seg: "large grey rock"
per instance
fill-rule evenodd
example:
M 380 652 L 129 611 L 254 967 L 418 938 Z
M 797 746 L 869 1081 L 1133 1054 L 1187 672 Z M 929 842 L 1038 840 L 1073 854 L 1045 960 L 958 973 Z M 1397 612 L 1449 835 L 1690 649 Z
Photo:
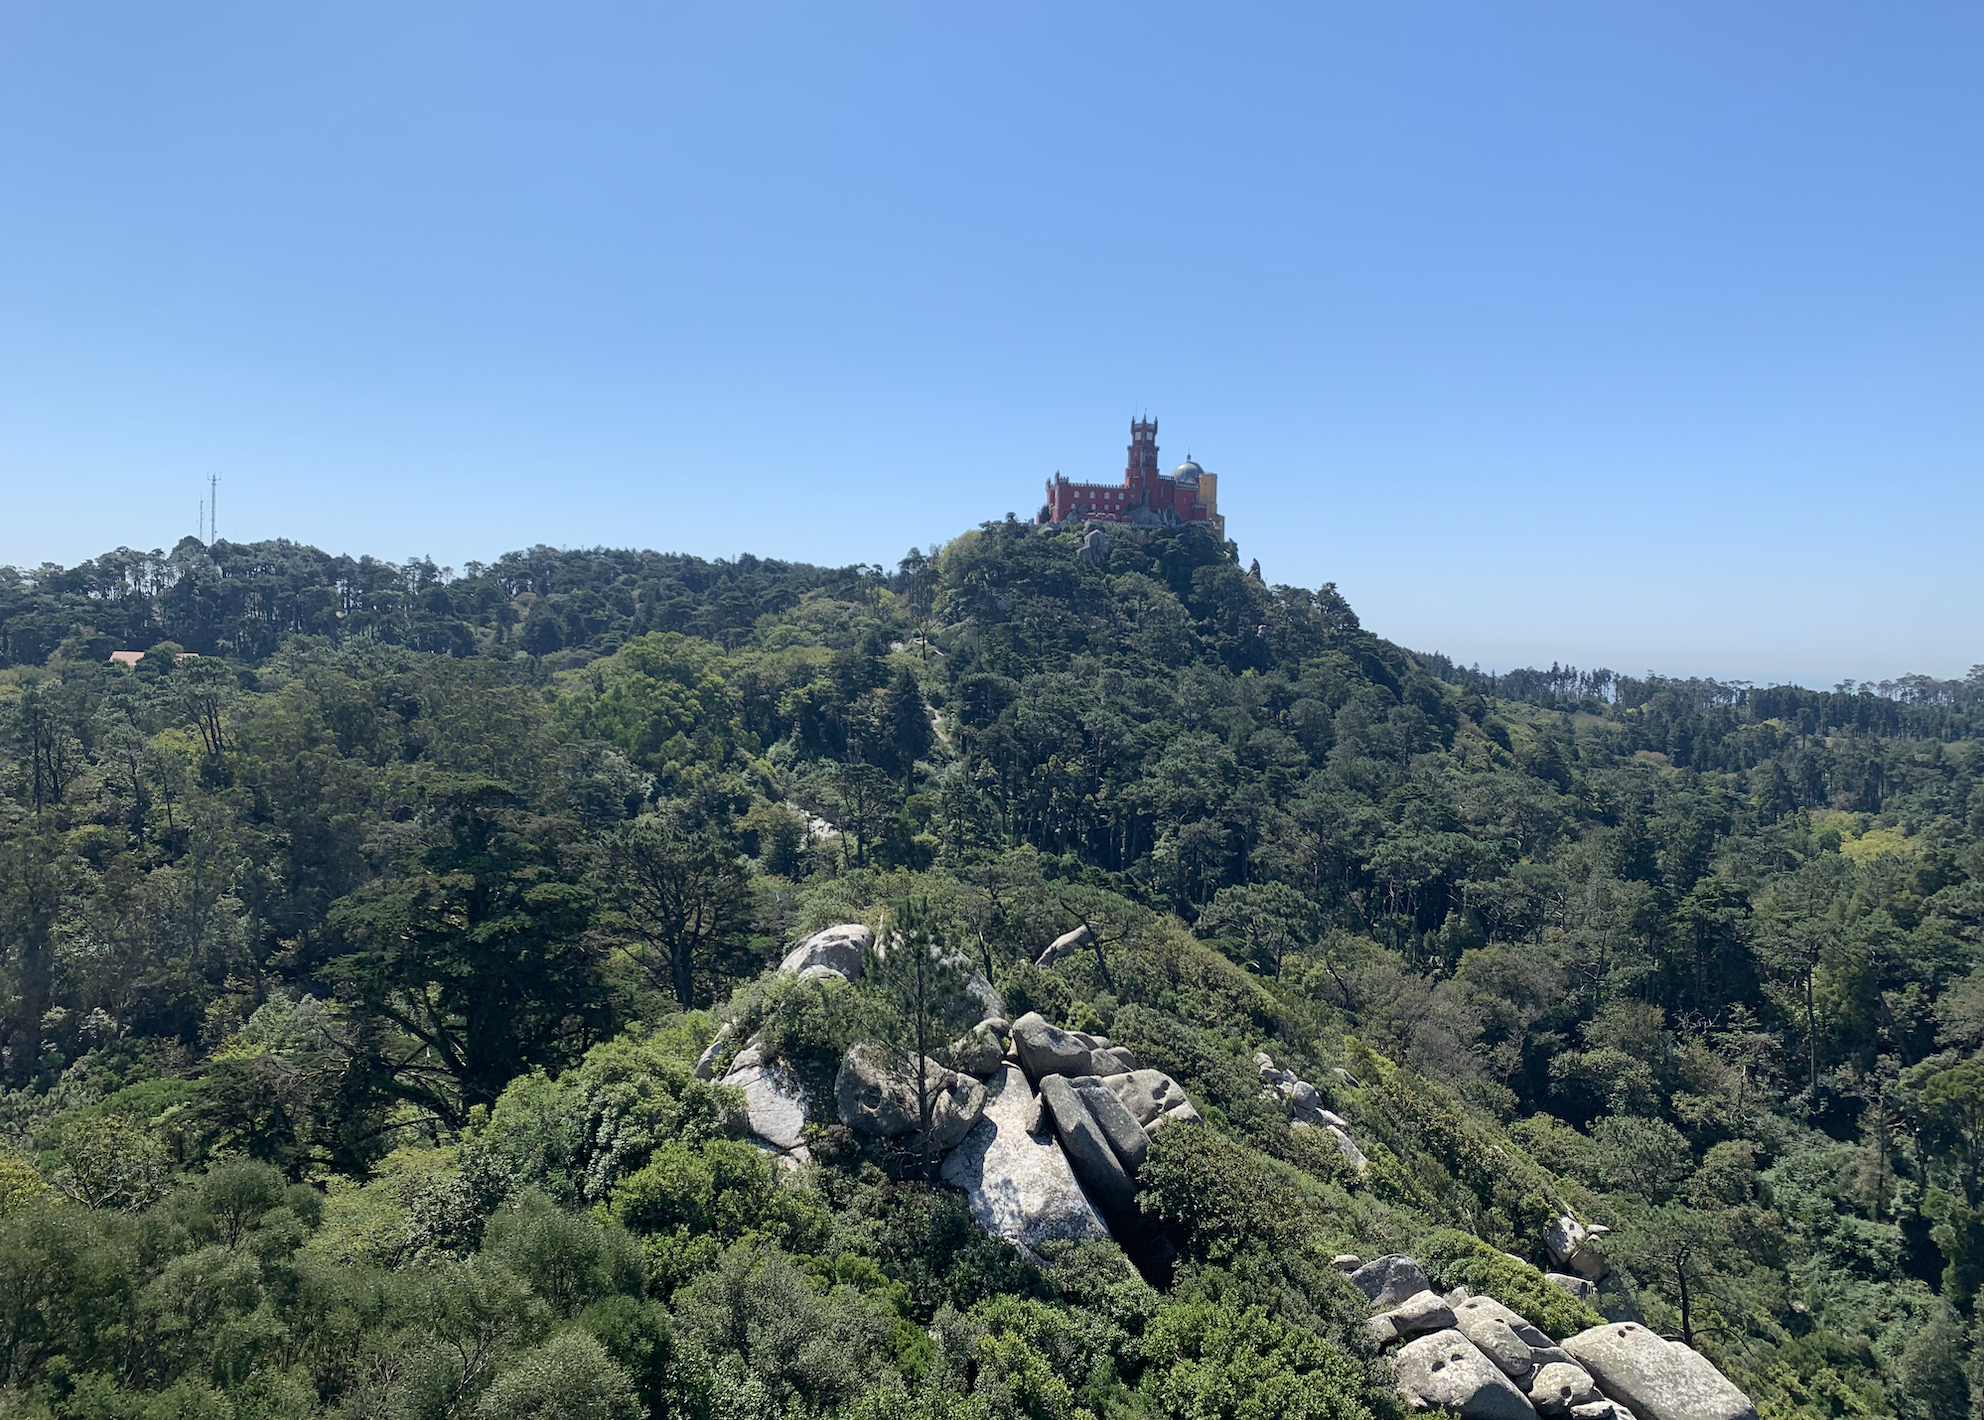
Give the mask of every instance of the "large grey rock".
M 1413 1295 L 1397 1306 L 1372 1318 L 1373 1323 L 1384 1322 L 1382 1330 L 1390 1333 L 1383 1340 L 1407 1338 L 1453 1328 L 1454 1312 L 1440 1295 L 1428 1290 Z
M 859 1133 L 882 1138 L 910 1138 L 920 1148 L 921 1114 L 916 1077 L 906 1068 L 892 1068 L 874 1047 L 857 1046 L 846 1052 L 836 1078 L 835 1097 L 841 1121 Z M 980 1081 L 953 1071 L 925 1057 L 925 1081 L 931 1104 L 931 1149 L 940 1151 L 954 1147 L 977 1122 L 985 1103 L 986 1091 Z
M 1361 1174 L 1368 1168 L 1368 1161 L 1356 1144 L 1344 1130 L 1337 1126 L 1326 1126 L 1326 1131 L 1340 1154 Z
M 1107 1135 L 1069 1079 L 1063 1075 L 1047 1075 L 1041 1081 L 1041 1093 L 1063 1151 L 1086 1192 L 1095 1200 L 1105 1216 L 1119 1222 L 1135 1218 L 1134 1184 L 1108 1140 Z
M 1350 1280 L 1360 1288 L 1377 1310 L 1388 1310 L 1420 1292 L 1430 1290 L 1428 1279 L 1416 1261 L 1403 1255 L 1389 1254 L 1363 1264 L 1350 1274 Z
M 1005 1041 L 995 1027 L 992 1020 L 982 1022 L 951 1046 L 951 1056 L 959 1071 L 983 1080 L 989 1079 L 996 1073 L 1004 1057 Z
M 1104 1085 L 1112 1091 L 1139 1123 L 1149 1128 L 1168 1110 L 1188 1104 L 1185 1092 L 1170 1076 L 1153 1069 L 1138 1069 L 1125 1073 L 1102 1077 Z
M 1535 1420 L 1536 1413 L 1523 1393 L 1458 1331 L 1449 1329 L 1418 1338 L 1404 1346 L 1396 1357 L 1397 1388 L 1410 1406 L 1421 1409 L 1449 1409 L 1468 1420 Z
M 1574 1218 L 1566 1213 L 1555 1218 L 1545 1229 L 1543 1237 L 1544 1246 L 1552 1261 L 1560 1267 L 1567 1264 L 1586 1240 L 1586 1229 Z
M 863 953 L 873 942 L 873 932 L 864 924 L 845 924 L 825 929 L 803 940 L 781 962 L 777 970 L 783 973 L 799 974 L 814 966 L 822 966 L 850 980 L 859 980 L 863 971 Z
M 810 1098 L 798 1076 L 789 1066 L 778 1062 L 764 1064 L 753 1058 L 751 1062 L 732 1069 L 719 1083 L 741 1090 L 745 1097 L 751 1132 L 781 1151 L 792 1151 L 803 1146 L 803 1129 L 809 1114 Z
M 1036 961 L 1035 966 L 1042 968 L 1049 967 L 1077 953 L 1095 940 L 1088 926 L 1082 925 L 1055 939 Z
M 1532 1347 L 1549 1347 L 1549 1338 L 1521 1317 L 1491 1297 L 1475 1296 L 1455 1306 L 1456 1326 L 1474 1345 L 1506 1374 L 1518 1380 L 1526 1379 L 1538 1365 Z
M 1576 1363 L 1554 1361 L 1539 1366 L 1529 1380 L 1527 1387 L 1532 1404 L 1542 1415 L 1555 1418 L 1566 1416 L 1576 1407 L 1602 1399 L 1592 1376 Z
M 1078 1182 L 1058 1143 L 1047 1132 L 1029 1132 L 1028 1125 L 1036 1113 L 1036 1099 L 1020 1068 L 1007 1063 L 995 1074 L 979 1121 L 943 1162 L 943 1181 L 963 1190 L 975 1221 L 988 1235 L 1002 1237 L 1031 1252 L 1052 1240 L 1103 1239 L 1110 1233 Z
M 1102 1130 L 1123 1166 L 1133 1179 L 1147 1158 L 1151 1137 L 1111 1090 L 1099 1078 L 1085 1077 L 1073 1082 L 1075 1089 Z
M 1641 1420 L 1755 1420 L 1757 1412 L 1752 1402 L 1705 1358 L 1683 1343 L 1668 1341 L 1637 1323 L 1623 1322 L 1592 1328 L 1564 1340 L 1563 1347 L 1590 1373 L 1607 1398 L 1630 1409 Z
M 1030 1079 L 1037 1083 L 1051 1075 L 1078 1076 L 1093 1074 L 1091 1054 L 1096 1039 L 1082 1033 L 1066 1031 L 1049 1023 L 1038 1012 L 1029 1012 L 1012 1023 L 1012 1037 L 1017 1054 Z
M 1582 1302 L 1590 1299 L 1597 1293 L 1597 1286 L 1593 1281 L 1579 1276 L 1557 1272 L 1545 1272 L 1545 1280 Z

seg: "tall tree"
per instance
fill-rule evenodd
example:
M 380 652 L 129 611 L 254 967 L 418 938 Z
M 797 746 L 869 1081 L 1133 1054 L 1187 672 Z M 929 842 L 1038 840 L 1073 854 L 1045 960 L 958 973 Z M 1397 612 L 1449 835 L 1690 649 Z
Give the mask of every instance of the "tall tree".
M 613 909 L 605 924 L 626 939 L 625 954 L 686 1011 L 696 1003 L 698 988 L 748 965 L 741 960 L 753 916 L 750 885 L 736 854 L 710 833 L 689 833 L 659 816 L 649 815 L 624 826 L 604 840 L 599 879 Z

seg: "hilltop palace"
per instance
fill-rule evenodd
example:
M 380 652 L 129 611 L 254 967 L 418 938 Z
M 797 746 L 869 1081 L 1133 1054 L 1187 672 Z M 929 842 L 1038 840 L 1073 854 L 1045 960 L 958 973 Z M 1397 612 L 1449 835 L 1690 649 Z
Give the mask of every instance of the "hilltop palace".
M 1217 477 L 1189 459 L 1167 474 L 1159 473 L 1156 419 L 1132 421 L 1127 470 L 1120 485 L 1070 481 L 1058 473 L 1046 485 L 1046 506 L 1040 521 L 1051 526 L 1076 521 L 1129 524 L 1138 528 L 1205 522 L 1216 538 L 1225 541 L 1224 520 L 1216 508 Z

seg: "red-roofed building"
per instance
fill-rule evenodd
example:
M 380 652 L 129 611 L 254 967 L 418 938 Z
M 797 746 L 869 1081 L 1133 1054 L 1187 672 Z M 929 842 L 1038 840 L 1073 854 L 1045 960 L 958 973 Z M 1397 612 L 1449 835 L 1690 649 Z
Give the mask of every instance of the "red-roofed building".
M 1157 420 L 1132 420 L 1127 471 L 1120 485 L 1074 482 L 1057 473 L 1046 485 L 1047 498 L 1042 523 L 1059 524 L 1073 520 L 1126 523 L 1135 526 L 1160 526 L 1204 522 L 1219 540 L 1225 540 L 1224 521 L 1216 506 L 1217 477 L 1189 459 L 1166 475 L 1158 471 Z

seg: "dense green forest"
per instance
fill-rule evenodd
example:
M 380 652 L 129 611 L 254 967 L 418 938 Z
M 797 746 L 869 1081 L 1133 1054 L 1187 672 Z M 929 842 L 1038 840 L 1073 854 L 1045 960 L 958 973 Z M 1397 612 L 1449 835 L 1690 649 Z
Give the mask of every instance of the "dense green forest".
M 1264 585 L 1200 529 L 1112 530 L 1106 557 L 1079 556 L 1079 535 L 1006 520 L 884 569 L 540 547 L 462 570 L 338 557 L 289 543 L 200 545 L 0 575 L 0 1414 L 67 1417 L 928 1417 L 932 1420 L 1347 1420 L 1397 1409 L 1333 1254 L 1408 1249 L 1443 1283 L 1526 1288 L 1558 1200 L 1610 1230 L 1598 1310 L 1687 1338 L 1742 1384 L 1765 1414 L 1968 1420 L 1984 1401 L 1976 1299 L 1984 1268 L 1984 675 L 1813 691 L 1553 668 L 1494 677 L 1372 635 L 1336 590 Z M 1205 1122 L 1158 1136 L 1140 1204 L 1177 1246 L 1161 1275 L 1094 1241 L 1031 1258 L 987 1236 L 919 1162 L 816 1121 L 809 1169 L 789 1175 L 748 1144 L 734 1094 L 693 1071 L 720 1020 L 747 1014 L 798 1065 L 830 1069 L 855 1029 L 833 996 L 759 977 L 802 934 L 907 904 L 990 975 L 1010 1006 L 1119 1041 L 1185 1086 Z M 1264 1104 L 1251 1057 L 1262 1048 L 1321 1088 L 1370 1158 L 1360 1173 Z M 1107 949 L 1035 966 L 1049 940 L 1090 922 Z

